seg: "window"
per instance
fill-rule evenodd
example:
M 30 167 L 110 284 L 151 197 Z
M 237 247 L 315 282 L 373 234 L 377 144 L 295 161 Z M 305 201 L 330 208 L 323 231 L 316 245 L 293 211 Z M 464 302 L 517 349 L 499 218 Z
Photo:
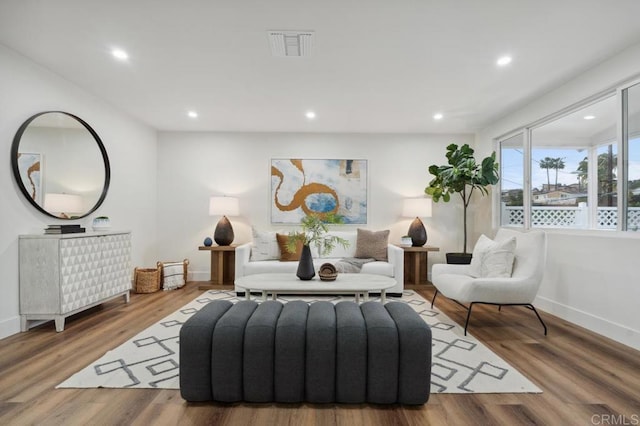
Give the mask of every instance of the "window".
M 523 196 L 524 184 L 524 136 L 522 132 L 500 142 L 500 172 L 502 189 L 501 194 L 501 225 L 524 226 Z
M 636 231 L 640 230 L 640 84 L 636 84 L 622 91 L 623 101 L 623 134 L 624 148 L 626 153 L 624 161 L 626 188 L 626 196 L 624 201 L 626 217 L 626 225 L 625 229 L 631 231 Z
M 588 229 L 616 229 L 618 225 L 617 164 L 617 112 L 618 98 L 612 93 L 605 97 L 526 129 L 514 136 L 499 140 L 501 171 L 501 224 L 508 226 L 546 227 Z M 635 181 L 640 208 L 640 85 L 636 97 L 638 115 L 635 125 L 638 129 L 635 157 L 629 152 L 638 165 Z M 528 167 L 524 167 L 525 158 L 529 162 Z M 640 214 L 637 225 L 640 229 Z

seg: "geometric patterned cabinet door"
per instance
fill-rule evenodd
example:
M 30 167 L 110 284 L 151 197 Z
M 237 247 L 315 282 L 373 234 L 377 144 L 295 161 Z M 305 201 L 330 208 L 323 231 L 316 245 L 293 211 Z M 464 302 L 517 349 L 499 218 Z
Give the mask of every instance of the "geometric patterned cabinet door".
M 101 298 L 107 298 L 130 290 L 131 286 L 131 241 L 130 234 L 120 234 L 107 236 L 100 239 L 101 243 L 101 251 L 102 287 Z
M 63 330 L 65 318 L 76 313 L 122 295 L 128 304 L 131 285 L 130 271 L 131 267 L 131 232 L 100 232 L 57 235 L 24 235 L 19 237 L 20 245 L 20 300 L 21 330 L 27 332 L 30 320 L 39 320 L 54 319 L 58 333 Z

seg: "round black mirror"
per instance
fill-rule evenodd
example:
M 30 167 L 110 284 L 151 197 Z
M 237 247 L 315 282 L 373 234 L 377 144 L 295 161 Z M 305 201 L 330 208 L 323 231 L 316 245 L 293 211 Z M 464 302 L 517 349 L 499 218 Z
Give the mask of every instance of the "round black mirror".
M 72 114 L 60 111 L 46 111 L 34 115 L 25 121 L 18 130 L 13 141 L 11 151 L 11 160 L 14 177 L 19 188 L 28 201 L 41 212 L 49 216 L 61 219 L 75 219 L 85 217 L 97 209 L 105 199 L 110 181 L 110 166 L 106 150 L 98 134 L 82 119 Z

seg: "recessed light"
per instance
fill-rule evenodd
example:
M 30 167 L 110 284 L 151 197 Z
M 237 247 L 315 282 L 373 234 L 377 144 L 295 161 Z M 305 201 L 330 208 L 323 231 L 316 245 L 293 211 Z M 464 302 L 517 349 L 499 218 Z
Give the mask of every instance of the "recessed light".
M 443 118 L 443 114 L 441 113 L 437 113 L 433 115 L 433 119 L 436 120 L 441 120 Z
M 595 119 L 595 116 L 593 115 L 587 115 L 583 117 L 585 121 L 586 120 L 590 120 Z
M 316 113 L 313 111 L 307 111 L 305 114 L 306 118 L 311 120 L 316 118 Z
M 195 111 L 188 111 L 187 114 L 190 118 L 196 118 L 198 117 L 198 113 Z
M 509 56 L 502 56 L 504 57 L 500 57 L 496 62 L 497 65 L 500 66 L 505 66 L 511 63 L 512 62 L 512 58 Z
M 120 49 L 114 48 L 116 49 L 112 49 L 111 53 L 116 59 L 121 60 L 123 61 L 128 59 L 129 56 L 128 56 L 127 52 L 121 49 Z

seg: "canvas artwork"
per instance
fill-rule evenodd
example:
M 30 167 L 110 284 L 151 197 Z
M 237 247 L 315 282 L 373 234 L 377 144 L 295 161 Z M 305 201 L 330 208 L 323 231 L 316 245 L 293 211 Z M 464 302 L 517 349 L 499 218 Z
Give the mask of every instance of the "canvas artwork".
M 41 205 L 42 203 L 42 182 L 41 178 L 42 174 L 42 169 L 41 154 L 37 153 L 18 153 L 18 168 L 23 186 L 29 192 L 29 196 L 37 203 Z
M 367 224 L 367 160 L 333 159 L 271 159 L 271 222 L 282 224 L 298 224 L 305 215 L 312 213 L 333 213 L 343 216 L 345 224 Z

